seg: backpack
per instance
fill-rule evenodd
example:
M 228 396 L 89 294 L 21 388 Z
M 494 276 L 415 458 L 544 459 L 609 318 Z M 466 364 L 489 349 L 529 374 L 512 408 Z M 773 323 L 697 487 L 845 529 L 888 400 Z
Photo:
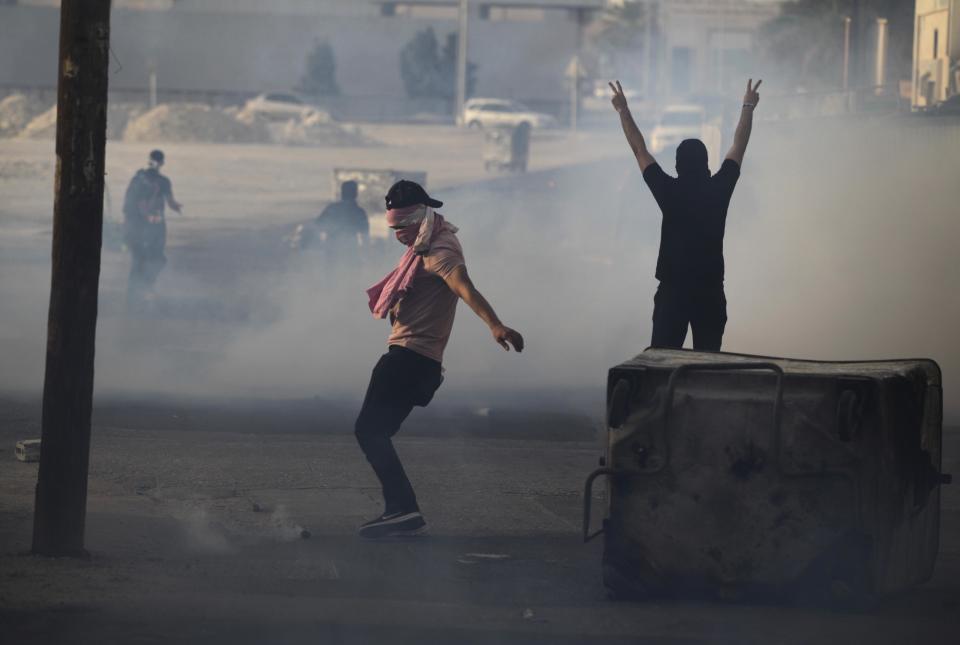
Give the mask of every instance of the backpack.
M 145 221 L 147 215 L 156 214 L 162 207 L 162 185 L 159 175 L 154 178 L 141 168 L 132 179 L 125 194 L 123 210 L 125 219 L 140 222 Z

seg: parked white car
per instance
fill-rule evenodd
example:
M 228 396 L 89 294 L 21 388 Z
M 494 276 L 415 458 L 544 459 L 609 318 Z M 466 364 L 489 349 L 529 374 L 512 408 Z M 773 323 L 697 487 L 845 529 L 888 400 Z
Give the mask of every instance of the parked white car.
M 603 79 L 599 79 L 594 81 L 593 97 L 597 99 L 604 99 L 609 102 L 611 95 L 610 81 Z M 640 92 L 625 86 L 623 92 L 624 96 L 629 100 L 633 100 L 641 98 Z M 632 101 L 630 105 L 634 105 Z
M 261 94 L 250 100 L 243 106 L 243 112 L 264 117 L 269 120 L 278 120 L 283 121 L 291 119 L 303 119 L 320 112 L 317 108 L 311 105 L 295 94 L 284 92 L 270 92 Z
M 525 122 L 533 128 L 542 128 L 553 127 L 557 125 L 557 119 L 551 115 L 534 111 L 520 103 L 510 100 L 487 98 L 474 98 L 467 101 L 464 106 L 463 123 L 469 127 L 474 128 L 505 126 L 517 126 Z
M 650 149 L 652 153 L 658 153 L 667 148 L 676 147 L 682 140 L 701 138 L 705 119 L 705 111 L 702 106 L 694 105 L 672 105 L 666 107 L 661 114 L 657 124 L 651 132 L 650 141 Z

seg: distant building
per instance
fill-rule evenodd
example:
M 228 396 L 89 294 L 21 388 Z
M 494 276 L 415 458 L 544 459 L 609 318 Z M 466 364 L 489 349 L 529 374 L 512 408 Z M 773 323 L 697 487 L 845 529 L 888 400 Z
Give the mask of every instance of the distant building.
M 305 59 L 317 39 L 330 43 L 336 58 L 336 77 L 343 96 L 329 102 L 344 118 L 368 119 L 390 118 L 391 114 L 450 111 L 444 100 L 407 96 L 399 71 L 399 52 L 418 32 L 431 27 L 441 44 L 458 30 L 458 0 L 115 0 L 111 31 L 114 66 L 109 80 L 112 92 L 134 98 L 145 95 L 151 73 L 156 75 L 161 100 L 205 100 L 234 103 L 259 92 L 295 90 L 304 71 Z M 564 73 L 573 57 L 583 50 L 586 25 L 615 0 L 469 0 L 468 60 L 477 65 L 475 95 L 521 100 L 554 112 L 562 112 L 569 103 L 569 83 Z M 778 13 L 777 0 L 641 0 L 656 18 L 656 36 L 650 39 L 652 50 L 625 59 L 636 68 L 632 78 L 644 78 L 644 94 L 666 98 L 727 93 L 754 70 L 758 27 Z M 19 88 L 52 89 L 56 84 L 58 25 L 57 0 L 21 0 L 15 5 L 0 5 L 0 91 Z
M 409 103 L 399 72 L 399 52 L 419 31 L 432 27 L 441 44 L 458 29 L 458 9 L 456 0 L 410 0 L 399 2 L 366 0 L 116 0 L 111 27 L 111 45 L 116 63 L 110 77 L 111 91 L 127 94 L 145 93 L 151 71 L 157 75 L 160 96 L 232 102 L 263 91 L 288 91 L 296 87 L 304 70 L 304 61 L 316 38 L 329 42 L 335 54 L 337 79 L 345 101 L 352 101 L 349 110 L 360 118 L 378 118 L 378 114 Z M 561 109 L 567 100 L 564 71 L 581 44 L 582 28 L 594 12 L 602 9 L 607 0 L 470 0 L 469 60 L 477 65 L 475 94 L 516 99 Z M 0 87 L 49 89 L 55 86 L 58 19 L 57 0 L 25 0 L 12 6 L 0 5 Z M 431 100 L 433 104 L 416 109 L 444 111 L 443 101 Z M 426 97 L 412 97 L 423 103 Z
M 960 0 L 916 0 L 915 19 L 915 35 L 912 78 L 913 88 L 912 106 L 916 109 L 929 108 L 960 92 Z
M 724 94 L 743 85 L 747 77 L 757 70 L 756 62 L 758 34 L 761 26 L 778 15 L 780 2 L 752 0 L 664 0 L 650 4 L 657 7 L 658 55 L 655 59 L 654 90 L 659 96 L 680 98 L 693 94 Z

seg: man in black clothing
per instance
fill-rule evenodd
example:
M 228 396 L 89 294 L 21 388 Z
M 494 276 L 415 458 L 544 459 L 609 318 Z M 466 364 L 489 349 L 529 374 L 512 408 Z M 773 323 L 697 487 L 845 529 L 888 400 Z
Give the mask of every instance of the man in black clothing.
M 320 234 L 323 248 L 331 270 L 342 268 L 357 258 L 359 248 L 367 246 L 369 242 L 369 222 L 366 211 L 357 204 L 358 184 L 354 181 L 346 181 L 341 184 L 341 200 L 327 205 L 315 221 L 315 231 Z M 311 245 L 315 240 L 310 240 Z
M 124 240 L 131 254 L 131 269 L 128 285 L 128 304 L 136 304 L 148 297 L 159 274 L 166 262 L 165 253 L 166 229 L 164 209 L 166 204 L 180 214 L 182 205 L 173 198 L 172 185 L 169 179 L 159 172 L 165 160 L 163 151 L 153 149 L 149 156 L 148 166 L 138 171 L 131 180 L 126 192 L 123 206 L 124 220 Z
M 357 204 L 358 186 L 355 181 L 346 181 L 341 184 L 341 199 L 326 206 L 316 220 L 316 224 L 326 236 L 326 241 L 335 245 L 340 245 L 346 243 L 354 246 L 359 245 L 365 245 L 369 239 L 369 223 L 366 211 Z
M 630 112 L 619 81 L 610 84 L 614 94 L 612 102 L 620 117 L 624 133 L 641 169 L 644 179 L 662 211 L 661 240 L 655 276 L 660 282 L 655 298 L 651 346 L 677 348 L 683 347 L 688 325 L 692 328 L 694 350 L 719 351 L 727 318 L 724 285 L 723 239 L 728 206 L 740 173 L 740 168 L 752 128 L 753 111 L 759 100 L 759 81 L 754 85 L 751 78 L 748 84 L 733 143 L 719 171 L 710 176 L 707 149 L 700 139 L 687 139 L 678 146 L 676 156 L 677 178 L 667 175 L 646 148 L 645 141 Z

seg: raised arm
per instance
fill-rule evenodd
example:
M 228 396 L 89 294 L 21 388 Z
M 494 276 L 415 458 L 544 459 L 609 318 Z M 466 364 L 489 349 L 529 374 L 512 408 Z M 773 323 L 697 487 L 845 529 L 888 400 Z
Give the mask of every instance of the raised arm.
M 505 350 L 509 351 L 511 344 L 516 352 L 522 352 L 524 345 L 523 337 L 516 331 L 502 324 L 488 301 L 477 291 L 470 278 L 464 265 L 459 265 L 445 279 L 448 287 L 470 306 L 473 311 L 488 325 L 494 338 Z
M 653 164 L 655 160 L 646 147 L 645 141 L 629 110 L 620 82 L 616 80 L 616 85 L 609 83 L 613 93 L 612 103 L 614 108 L 619 114 L 623 130 L 628 143 L 636 158 L 641 171 L 645 171 L 647 167 Z
M 725 158 L 730 159 L 741 165 L 752 130 L 753 113 L 759 101 L 759 95 L 757 91 L 763 80 L 759 80 L 754 86 L 751 78 L 748 83 L 738 124 L 735 131 L 733 143 Z

